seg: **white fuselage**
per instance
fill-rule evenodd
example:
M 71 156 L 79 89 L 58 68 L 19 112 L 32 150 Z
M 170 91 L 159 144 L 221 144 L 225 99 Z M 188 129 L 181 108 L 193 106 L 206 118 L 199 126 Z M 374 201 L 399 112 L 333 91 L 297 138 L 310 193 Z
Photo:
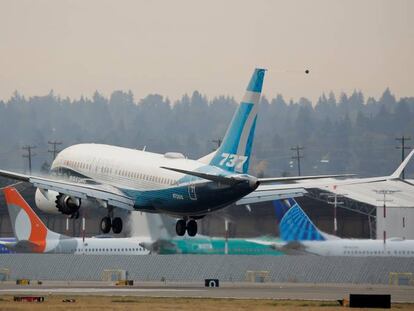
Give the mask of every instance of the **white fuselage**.
M 205 164 L 192 160 L 187 159 L 180 154 L 174 153 L 160 154 L 108 145 L 96 144 L 79 144 L 67 148 L 60 152 L 53 163 L 51 169 L 54 170 L 62 170 L 66 168 L 97 181 L 125 189 L 151 190 L 167 188 L 176 184 L 183 174 L 161 168 L 162 166 L 180 168 L 188 170 L 194 170 Z M 78 178 L 73 175 L 69 175 L 70 179 L 75 182 L 82 182 L 82 178 Z
M 384 244 L 384 240 L 372 240 L 342 239 L 334 239 L 336 240 L 316 241 L 303 241 L 299 242 L 305 247 L 305 252 L 323 256 L 359 256 L 357 257 L 374 256 L 389 257 L 393 256 L 400 257 L 414 257 L 414 240 L 392 239 L 388 239 Z
M 48 244 L 55 244 L 55 247 L 48 251 L 48 253 L 84 254 L 85 255 L 146 255 L 150 252 L 141 246 L 141 243 L 150 242 L 150 238 L 144 238 L 134 237 L 132 238 L 75 238 L 61 239 L 53 243 L 52 239 L 45 242 Z
M 82 144 L 68 147 L 59 154 L 52 165 L 52 173 L 66 178 L 75 184 L 86 183 L 98 183 L 100 191 L 105 191 L 105 187 L 109 192 L 124 196 L 133 202 L 133 208 L 129 204 L 128 209 L 156 213 L 163 213 L 178 216 L 203 217 L 238 200 L 256 189 L 258 185 L 257 180 L 246 175 L 230 172 L 216 166 L 210 165 L 208 159 L 204 158 L 199 161 L 186 159 L 182 154 L 174 153 L 159 154 L 107 145 L 95 144 Z M 45 212 L 57 213 L 58 209 L 55 202 L 59 193 L 50 190 L 47 199 L 37 190 L 36 195 L 36 205 Z M 217 176 L 217 178 L 240 178 L 240 182 L 232 184 L 215 182 L 189 174 L 173 171 L 198 172 L 204 176 Z M 232 159 L 223 158 L 231 168 L 238 162 Z M 111 203 L 97 200 L 99 204 L 105 205 Z M 83 206 L 89 202 L 82 201 Z

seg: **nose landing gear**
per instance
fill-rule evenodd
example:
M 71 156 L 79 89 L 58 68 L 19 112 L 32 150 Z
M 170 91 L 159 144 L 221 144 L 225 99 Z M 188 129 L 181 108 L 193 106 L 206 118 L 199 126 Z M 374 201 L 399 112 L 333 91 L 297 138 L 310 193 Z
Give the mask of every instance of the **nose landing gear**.
M 181 219 L 177 221 L 176 226 L 176 232 L 178 236 L 184 236 L 186 231 L 187 231 L 188 235 L 192 237 L 196 235 L 197 233 L 198 228 L 197 223 L 194 219 L 190 219 L 187 223 L 185 219 Z

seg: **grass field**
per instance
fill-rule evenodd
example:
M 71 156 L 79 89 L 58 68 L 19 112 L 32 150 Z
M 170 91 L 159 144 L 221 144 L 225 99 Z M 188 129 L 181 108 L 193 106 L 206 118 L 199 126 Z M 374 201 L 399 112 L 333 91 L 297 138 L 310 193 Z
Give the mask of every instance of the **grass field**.
M 343 310 L 339 303 L 332 301 L 301 301 L 279 300 L 253 300 L 231 299 L 172 298 L 162 298 L 99 296 L 45 296 L 45 302 L 40 303 L 26 302 L 13 302 L 13 296 L 0 296 L 0 311 L 37 310 L 100 310 L 104 311 L 119 310 L 149 310 L 154 311 L 177 310 L 183 311 L 190 310 L 202 311 L 213 310 L 241 310 L 252 311 L 261 310 L 265 311 L 270 310 L 322 310 L 326 311 L 333 310 Z M 414 310 L 414 304 L 393 304 L 393 309 L 402 310 Z M 65 303 L 61 300 L 73 298 L 77 302 L 69 303 Z

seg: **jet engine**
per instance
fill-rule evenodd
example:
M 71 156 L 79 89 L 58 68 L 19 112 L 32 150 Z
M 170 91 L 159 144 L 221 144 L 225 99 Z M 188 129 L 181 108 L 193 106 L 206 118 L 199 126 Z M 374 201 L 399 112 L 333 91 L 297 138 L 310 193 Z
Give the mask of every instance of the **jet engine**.
M 55 191 L 49 190 L 45 190 L 37 189 L 35 195 L 35 201 L 38 208 L 43 211 L 47 213 L 55 214 L 74 215 L 78 212 L 81 204 L 81 200 L 67 195 L 61 194 Z

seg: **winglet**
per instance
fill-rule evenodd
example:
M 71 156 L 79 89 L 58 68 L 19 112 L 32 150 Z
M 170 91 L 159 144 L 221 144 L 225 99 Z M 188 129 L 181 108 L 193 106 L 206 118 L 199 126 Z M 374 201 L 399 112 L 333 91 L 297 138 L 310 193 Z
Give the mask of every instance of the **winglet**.
M 413 149 L 400 165 L 394 172 L 390 177 L 392 179 L 396 179 L 400 178 L 401 175 L 403 171 L 409 162 L 414 153 L 414 149 Z
M 46 242 L 48 231 L 49 231 L 45 225 L 15 188 L 11 187 L 7 187 L 3 190 L 4 192 L 6 201 L 13 230 L 17 240 L 20 241 L 27 241 L 36 246 L 34 250 L 36 252 L 43 252 L 46 247 Z

